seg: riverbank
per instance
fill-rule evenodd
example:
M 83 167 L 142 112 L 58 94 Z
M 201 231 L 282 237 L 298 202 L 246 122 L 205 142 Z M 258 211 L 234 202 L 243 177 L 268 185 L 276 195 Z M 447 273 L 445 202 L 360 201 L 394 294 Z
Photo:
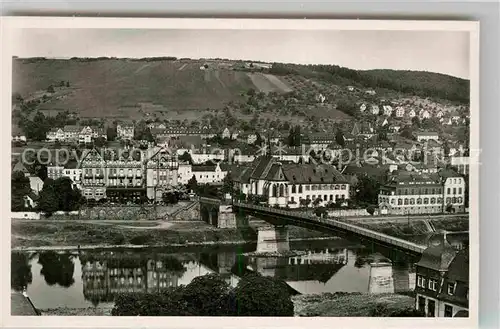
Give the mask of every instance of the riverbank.
M 342 317 L 389 316 L 396 312 L 401 312 L 410 310 L 414 308 L 414 298 L 406 295 L 390 294 L 347 293 L 338 292 L 340 293 L 329 293 L 314 295 L 303 295 L 293 296 L 294 312 L 295 316 L 304 317 L 319 316 Z M 112 306 L 101 307 L 101 306 L 97 308 L 90 307 L 86 308 L 60 308 L 40 310 L 42 315 L 47 316 L 107 316 L 111 315 Z
M 346 317 L 392 316 L 390 314 L 412 310 L 414 307 L 415 302 L 414 298 L 406 295 L 391 294 L 345 293 L 340 292 L 336 293 L 328 293 L 313 295 L 301 295 L 292 297 L 295 316 L 305 317 L 312 316 Z
M 164 224 L 157 224 L 132 222 L 127 225 L 120 223 L 85 222 L 31 221 L 12 221 L 11 228 L 11 250 L 46 250 L 77 249 L 79 244 L 81 250 L 92 249 L 125 247 L 134 248 L 140 248 L 158 246 L 170 246 L 175 247 L 253 243 L 257 242 L 257 232 L 253 227 L 226 229 L 218 229 L 203 222 L 163 222 Z M 289 236 L 291 241 L 296 241 L 335 238 L 328 234 L 312 231 L 297 227 L 289 227 Z

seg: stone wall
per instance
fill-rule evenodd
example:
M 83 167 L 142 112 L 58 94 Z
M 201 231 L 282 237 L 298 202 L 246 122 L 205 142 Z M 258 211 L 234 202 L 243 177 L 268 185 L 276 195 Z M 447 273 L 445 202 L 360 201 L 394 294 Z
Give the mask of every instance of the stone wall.
M 168 216 L 168 219 L 174 221 L 197 221 L 201 220 L 200 211 L 200 202 L 199 204 L 198 200 L 187 205 L 175 212 Z

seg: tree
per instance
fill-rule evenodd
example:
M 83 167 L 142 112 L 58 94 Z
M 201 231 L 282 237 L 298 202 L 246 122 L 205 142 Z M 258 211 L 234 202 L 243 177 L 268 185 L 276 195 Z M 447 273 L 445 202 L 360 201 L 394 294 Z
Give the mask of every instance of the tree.
M 256 139 L 254 143 L 254 145 L 258 146 L 262 146 L 263 142 L 262 136 L 258 133 L 256 133 Z
M 243 277 L 238 284 L 234 291 L 229 297 L 231 309 L 230 314 L 238 316 L 294 316 L 294 309 L 288 287 L 283 281 L 279 281 L 275 279 L 254 274 L 250 274 Z
M 375 208 L 372 206 L 368 206 L 367 209 L 366 209 L 369 214 L 372 215 L 375 213 Z
M 72 187 L 72 181 L 67 177 L 63 177 L 55 180 L 49 179 L 46 180 L 42 189 L 39 195 L 38 205 L 37 207 L 39 211 L 43 211 L 49 216 L 54 212 L 59 210 L 66 211 L 70 211 L 78 209 L 83 202 L 83 198 L 80 191 L 77 189 Z
M 100 148 L 101 148 L 107 145 L 107 139 L 103 137 L 99 137 L 95 139 L 94 140 L 94 146 Z
M 410 126 L 406 126 L 401 130 L 400 135 L 403 137 L 409 139 L 413 139 L 413 132 L 411 127 Z
M 378 204 L 378 198 L 380 183 L 376 180 L 369 176 L 365 175 L 358 178 L 358 183 L 356 188 L 357 192 L 355 198 L 358 202 L 372 204 Z
M 69 81 L 66 81 L 66 87 L 70 87 L 70 85 Z
M 232 194 L 234 190 L 234 182 L 232 177 L 231 172 L 228 172 L 226 176 L 225 176 L 223 180 L 223 184 L 222 189 L 223 193 L 227 193 Z
M 452 204 L 447 204 L 449 205 L 446 205 L 445 211 L 449 213 L 455 212 L 454 211 Z
M 415 127 L 420 127 L 420 120 L 418 116 L 414 116 L 411 120 L 412 121 L 412 125 Z
M 23 172 L 19 171 L 15 171 L 12 175 L 11 180 L 11 211 L 20 211 L 25 209 L 25 205 L 24 198 L 31 190 L 29 178 L 25 176 Z
M 339 129 L 338 129 L 335 136 L 335 140 L 337 144 L 343 147 L 345 146 L 345 140 L 343 132 Z
M 319 217 L 326 217 L 326 216 L 328 213 L 325 207 L 317 207 L 314 211 L 315 215 Z
M 47 92 L 50 93 L 54 93 L 55 91 L 53 86 L 51 85 L 47 88 Z
M 162 198 L 163 202 L 166 204 L 177 204 L 179 199 L 176 193 L 172 192 L 166 192 L 168 193 L 163 193 Z
M 247 95 L 251 97 L 252 97 L 256 94 L 256 90 L 254 88 L 250 88 L 249 90 L 248 88 Z
M 194 174 L 191 179 L 188 181 L 187 185 L 188 189 L 194 192 L 195 193 L 199 190 L 198 185 L 197 179 L 196 178 Z
M 186 301 L 188 312 L 195 316 L 210 316 L 225 315 L 228 313 L 226 301 L 230 288 L 226 281 L 217 274 L 207 274 L 207 275 L 196 277 L 186 286 L 182 293 L 183 299 Z
M 183 154 L 178 157 L 179 162 L 180 161 L 187 162 L 192 165 L 193 163 L 192 157 L 190 153 L 186 151 Z
M 117 135 L 117 131 L 116 126 L 112 126 L 114 127 L 108 127 L 106 132 L 107 134 L 107 140 L 110 141 L 114 141 L 116 139 Z
M 323 201 L 321 198 L 322 197 L 317 197 L 313 202 L 313 206 L 316 207 Z
M 74 275 L 74 265 L 71 254 L 67 253 L 62 254 L 52 251 L 48 251 L 46 252 L 41 252 L 39 255 L 38 263 L 42 265 L 42 268 L 40 272 L 44 276 L 46 283 L 50 286 L 57 284 L 63 287 L 69 288 L 74 282 L 73 273 Z
M 19 252 L 11 252 L 11 289 L 18 291 L 22 291 L 27 288 L 28 284 L 32 283 L 32 277 L 31 266 L 29 263 L 29 258 L 27 254 Z

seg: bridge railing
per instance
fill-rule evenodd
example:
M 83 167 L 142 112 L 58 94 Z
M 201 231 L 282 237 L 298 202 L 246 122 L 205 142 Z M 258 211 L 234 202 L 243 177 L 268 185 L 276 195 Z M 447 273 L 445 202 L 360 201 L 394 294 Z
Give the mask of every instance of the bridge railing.
M 247 208 L 284 215 L 288 217 L 294 217 L 311 221 L 315 221 L 323 224 L 335 226 L 358 234 L 373 239 L 389 243 L 399 247 L 411 250 L 417 252 L 423 252 L 426 247 L 406 240 L 395 237 L 379 232 L 374 231 L 369 229 L 346 223 L 331 219 L 325 219 L 313 215 L 309 216 L 292 211 L 284 210 L 276 208 L 235 202 L 233 205 L 239 207 Z

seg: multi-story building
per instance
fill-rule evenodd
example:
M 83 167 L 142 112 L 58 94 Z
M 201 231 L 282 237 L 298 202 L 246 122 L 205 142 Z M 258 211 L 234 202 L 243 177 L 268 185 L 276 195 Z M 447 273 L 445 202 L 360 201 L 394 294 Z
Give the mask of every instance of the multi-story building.
M 81 162 L 82 173 L 81 178 L 82 194 L 87 199 L 91 199 L 98 200 L 106 198 L 106 183 L 105 174 L 106 162 L 96 149 L 88 151 Z
M 405 109 L 401 106 L 398 106 L 395 113 L 396 117 L 400 118 L 404 117 L 405 113 Z
M 298 164 L 282 164 L 276 159 L 270 156 L 258 157 L 250 166 L 242 166 L 232 173 L 235 184 L 235 188 L 245 195 L 255 195 L 262 196 L 267 199 L 269 205 L 275 206 L 295 208 L 311 204 L 324 205 L 330 202 L 337 202 L 349 199 L 349 185 L 345 178 L 340 174 L 334 166 L 328 165 Z
M 179 179 L 178 175 L 179 165 L 176 154 L 171 154 L 163 148 L 158 150 L 154 150 L 152 154 L 147 156 L 146 165 L 146 192 L 148 199 L 159 201 L 161 200 L 164 192 L 179 184 Z
M 459 174 L 451 170 L 442 170 L 438 172 L 438 173 L 444 186 L 444 198 L 443 196 L 444 204 L 444 210 L 448 212 L 460 212 L 464 211 L 465 205 L 465 187 L 466 189 L 465 179 Z
M 445 234 L 440 241 L 436 241 L 424 251 L 420 260 L 416 265 L 416 285 L 415 290 L 416 296 L 415 305 L 416 309 L 424 312 L 427 317 L 468 317 L 468 294 L 469 270 L 468 249 L 457 251 L 448 243 Z
M 463 178 L 459 175 L 449 170 L 442 170 L 431 174 L 411 172 L 400 172 L 390 177 L 387 183 L 383 185 L 380 189 L 378 200 L 380 209 L 382 213 L 403 214 L 441 213 L 447 211 L 464 211 L 464 202 L 465 184 Z
M 469 175 L 470 157 L 466 156 L 453 156 L 450 158 L 451 166 L 457 170 L 457 172 L 463 175 Z
M 127 140 L 132 140 L 134 137 L 134 132 L 135 130 L 134 125 L 128 124 L 118 124 L 117 127 L 117 136 L 122 139 Z
M 200 184 L 214 184 L 221 183 L 227 174 L 227 171 L 222 169 L 220 164 L 219 163 L 212 165 L 198 165 L 192 166 L 191 170 L 192 174 L 196 177 L 197 182 Z
M 64 173 L 64 166 L 59 164 L 53 163 L 49 163 L 51 164 L 47 165 L 47 178 L 49 178 L 55 180 L 57 179 L 65 176 Z
M 392 116 L 391 115 L 393 111 L 393 110 L 392 106 L 388 105 L 383 105 L 384 115 L 388 116 Z
M 125 201 L 125 200 L 138 202 L 142 200 L 146 197 L 146 179 L 143 170 L 143 153 L 136 150 L 138 152 L 133 152 L 129 150 L 125 152 L 112 152 L 115 154 L 108 154 L 111 158 L 104 163 L 105 180 L 106 186 L 106 197 L 111 201 Z
M 52 142 L 59 141 L 64 141 L 65 139 L 65 134 L 63 129 L 61 128 L 52 128 L 47 132 L 46 139 Z
M 81 189 L 82 170 L 79 165 L 77 161 L 69 161 L 64 167 L 63 174 L 65 177 L 69 177 L 73 183 L 73 187 L 75 187 L 79 189 Z

